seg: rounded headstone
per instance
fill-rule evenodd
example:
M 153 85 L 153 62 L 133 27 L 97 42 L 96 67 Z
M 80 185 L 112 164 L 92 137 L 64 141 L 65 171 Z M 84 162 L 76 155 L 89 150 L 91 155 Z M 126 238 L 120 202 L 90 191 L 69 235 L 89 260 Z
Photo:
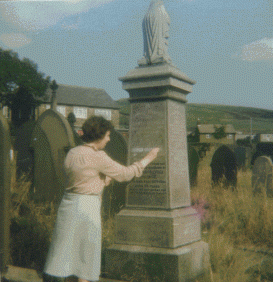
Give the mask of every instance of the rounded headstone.
M 75 143 L 71 127 L 65 117 L 56 111 L 50 109 L 44 112 L 39 118 L 32 133 L 30 145 L 32 147 L 34 155 L 34 172 L 33 195 L 35 200 L 48 201 L 59 201 L 63 193 L 65 178 L 63 167 L 64 160 L 67 153 L 71 148 L 75 147 Z
M 19 178 L 22 174 L 26 174 L 30 173 L 33 167 L 33 158 L 32 151 L 30 148 L 31 137 L 33 130 L 35 126 L 35 122 L 34 120 L 30 120 L 22 125 L 23 126 L 20 126 L 16 133 L 16 137 L 14 145 L 14 150 L 17 152 L 16 157 L 16 166 L 17 172 L 16 170 L 17 178 Z
M 273 166 L 271 158 L 267 156 L 261 156 L 257 158 L 256 157 L 252 171 L 252 184 L 253 192 L 256 193 L 265 192 L 267 196 L 273 197 L 272 170 Z
M 256 159 L 261 156 L 267 156 L 273 159 L 273 143 L 258 143 L 256 146 L 256 147 L 255 154 L 254 152 L 251 162 L 252 166 L 253 165 Z
M 125 192 L 127 183 L 121 183 L 114 181 L 108 186 L 104 189 L 103 198 L 103 211 L 104 219 L 107 219 L 108 217 L 113 215 L 120 211 L 120 210 L 125 204 Z M 114 160 L 121 164 L 126 166 L 127 164 L 128 147 L 127 143 L 121 133 L 113 129 L 111 130 L 110 139 L 105 148 L 106 153 Z
M 212 181 L 214 184 L 218 184 L 222 181 L 223 182 L 225 186 L 231 186 L 235 187 L 237 183 L 237 167 L 236 158 L 234 153 L 229 147 L 224 145 L 224 146 L 219 147 L 215 152 L 212 158 L 211 165 L 210 163 L 212 175 Z

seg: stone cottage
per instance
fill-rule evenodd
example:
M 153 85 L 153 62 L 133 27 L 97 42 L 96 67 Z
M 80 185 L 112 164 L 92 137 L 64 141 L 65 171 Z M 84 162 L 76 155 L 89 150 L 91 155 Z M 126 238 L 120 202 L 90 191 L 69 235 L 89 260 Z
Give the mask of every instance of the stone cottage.
M 228 124 L 223 126 L 225 127 L 225 129 L 226 137 L 225 137 L 218 139 L 214 137 L 215 130 L 223 125 L 220 124 L 201 124 L 197 125 L 197 133 L 199 136 L 199 142 L 202 143 L 218 143 L 235 145 L 236 140 L 235 139 L 236 132 L 232 124 Z
M 104 89 L 85 87 L 62 85 L 61 83 L 56 91 L 57 107 L 57 111 L 64 115 L 67 118 L 70 113 L 74 113 L 76 120 L 74 125 L 76 130 L 79 131 L 82 125 L 87 118 L 92 115 L 100 115 L 111 121 L 115 128 L 119 128 L 119 106 L 109 95 Z M 47 98 L 45 102 L 36 109 L 36 117 L 42 114 L 47 109 L 51 108 L 51 104 L 52 90 L 49 88 L 46 92 Z

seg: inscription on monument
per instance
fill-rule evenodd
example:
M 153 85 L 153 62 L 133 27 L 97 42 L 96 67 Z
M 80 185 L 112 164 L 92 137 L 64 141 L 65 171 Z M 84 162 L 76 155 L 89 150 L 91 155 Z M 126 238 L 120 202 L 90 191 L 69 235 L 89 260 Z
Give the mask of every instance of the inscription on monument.
M 132 117 L 130 127 L 130 142 L 131 146 L 129 149 L 129 161 L 132 163 L 142 158 L 154 147 L 159 147 L 161 150 L 159 155 L 155 162 L 151 163 L 144 171 L 142 177 L 136 179 L 128 185 L 127 196 L 127 205 L 131 206 L 160 207 L 164 208 L 166 206 L 167 196 L 166 198 L 167 193 L 166 176 L 165 136 L 166 126 L 165 114 L 166 110 L 164 101 L 157 101 L 159 102 L 143 103 L 139 103 L 131 104 Z
M 151 194 L 166 193 L 166 175 L 165 173 L 166 167 L 165 163 L 151 163 L 144 171 L 142 177 L 135 180 L 134 185 L 131 189 L 131 193 L 140 194 L 138 193 Z

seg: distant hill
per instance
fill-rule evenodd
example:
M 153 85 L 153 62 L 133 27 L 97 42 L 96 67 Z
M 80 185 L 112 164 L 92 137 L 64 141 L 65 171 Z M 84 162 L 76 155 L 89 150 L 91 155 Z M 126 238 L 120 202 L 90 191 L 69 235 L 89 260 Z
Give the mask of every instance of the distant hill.
M 188 103 L 186 107 L 187 129 L 189 131 L 194 129 L 197 123 L 198 119 L 200 123 L 212 123 L 229 124 L 233 124 L 235 130 L 248 134 L 250 133 L 250 120 L 252 117 L 252 128 L 253 134 L 260 133 L 269 133 L 273 134 L 273 111 L 264 109 L 243 107 L 235 106 L 217 105 L 207 104 L 194 104 Z M 121 108 L 120 111 L 122 115 L 121 119 L 121 123 L 125 125 L 129 123 L 128 122 L 130 112 L 130 108 L 128 99 L 121 99 L 117 101 Z

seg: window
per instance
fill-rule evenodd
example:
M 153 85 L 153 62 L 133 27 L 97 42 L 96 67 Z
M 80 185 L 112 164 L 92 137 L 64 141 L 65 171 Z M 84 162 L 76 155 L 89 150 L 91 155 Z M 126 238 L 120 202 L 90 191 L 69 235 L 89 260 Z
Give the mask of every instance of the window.
M 50 104 L 46 104 L 45 107 L 46 109 L 50 109 L 51 107 L 51 105 Z
M 209 139 L 211 138 L 211 134 L 206 134 L 206 138 Z
M 111 120 L 111 110 L 105 109 L 95 109 L 95 115 L 98 116 L 102 116 L 106 119 L 109 120 Z
M 233 137 L 233 135 L 232 134 L 228 134 L 227 137 L 227 139 L 232 139 Z
M 66 116 L 66 107 L 64 106 L 57 106 L 57 111 L 63 115 Z
M 74 107 L 73 110 L 74 113 L 76 118 L 88 119 L 87 118 L 87 108 L 79 107 Z

